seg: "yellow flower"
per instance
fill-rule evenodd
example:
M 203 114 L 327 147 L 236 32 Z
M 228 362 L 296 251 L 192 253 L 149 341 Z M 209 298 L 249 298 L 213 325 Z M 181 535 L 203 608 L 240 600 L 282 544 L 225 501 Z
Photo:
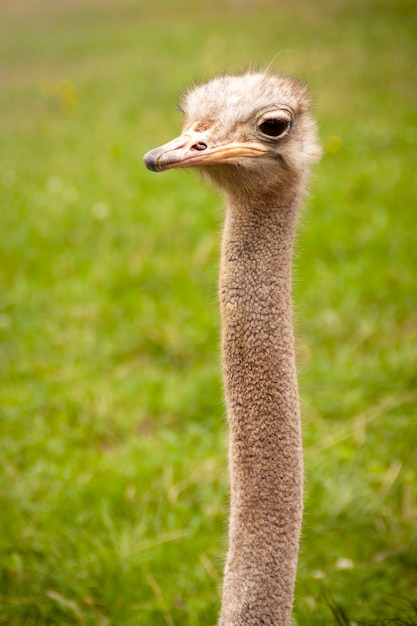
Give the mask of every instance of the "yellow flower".
M 330 135 L 324 139 L 324 147 L 326 152 L 329 153 L 335 153 L 341 150 L 342 146 L 342 141 L 340 137 L 335 135 Z

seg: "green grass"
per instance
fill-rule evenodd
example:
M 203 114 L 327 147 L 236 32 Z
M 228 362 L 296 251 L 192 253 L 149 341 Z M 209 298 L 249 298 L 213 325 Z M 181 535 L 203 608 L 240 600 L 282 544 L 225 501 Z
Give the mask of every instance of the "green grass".
M 416 228 L 417 152 L 416 14 L 414 1 L 295 0 L 289 3 L 219 0 L 208 3 L 123 1 L 56 2 L 4 0 L 0 10 L 1 89 L 0 94 L 0 338 L 1 409 L 0 624 L 22 625 L 199 626 L 215 624 L 224 551 L 227 510 L 226 439 L 218 351 L 219 321 L 216 290 L 219 238 L 223 212 L 219 198 L 192 174 L 173 171 L 157 177 L 143 168 L 141 154 L 178 133 L 180 117 L 174 106 L 181 89 L 216 72 L 269 64 L 307 79 L 314 90 L 325 155 L 317 169 L 299 233 L 295 291 L 306 462 L 306 510 L 294 615 L 299 626 L 334 624 L 345 612 L 352 623 L 381 623 L 395 617 L 417 622 L 417 505 L 417 232 Z M 337 619 L 328 605 L 340 607 Z

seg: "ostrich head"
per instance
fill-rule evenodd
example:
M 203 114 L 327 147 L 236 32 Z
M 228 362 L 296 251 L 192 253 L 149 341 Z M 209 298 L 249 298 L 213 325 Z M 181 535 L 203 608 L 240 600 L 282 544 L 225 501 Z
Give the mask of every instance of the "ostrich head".
M 320 154 L 316 125 L 310 113 L 310 99 L 306 87 L 299 81 L 279 74 L 248 73 L 236 76 L 224 75 L 187 92 L 180 107 L 185 117 L 181 135 L 168 143 L 150 151 L 143 157 L 147 168 L 158 172 L 173 168 L 186 168 L 197 167 L 220 187 L 231 192 L 261 193 L 276 190 L 291 180 L 303 179 L 309 171 L 311 164 L 319 158 Z

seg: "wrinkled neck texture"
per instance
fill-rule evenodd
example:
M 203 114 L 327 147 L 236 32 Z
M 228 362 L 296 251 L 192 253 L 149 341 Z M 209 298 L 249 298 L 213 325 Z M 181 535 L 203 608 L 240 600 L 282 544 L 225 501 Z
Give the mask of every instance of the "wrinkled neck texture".
M 301 184 L 281 193 L 270 193 L 255 199 L 249 194 L 229 195 L 223 238 L 219 287 L 222 322 L 222 358 L 229 431 L 229 465 L 231 489 L 231 508 L 229 528 L 229 545 L 223 587 L 223 599 L 219 626 L 285 626 L 290 625 L 302 513 L 302 493 L 303 475 L 300 419 L 294 348 L 291 295 L 291 272 L 294 236 L 298 209 L 302 193 Z

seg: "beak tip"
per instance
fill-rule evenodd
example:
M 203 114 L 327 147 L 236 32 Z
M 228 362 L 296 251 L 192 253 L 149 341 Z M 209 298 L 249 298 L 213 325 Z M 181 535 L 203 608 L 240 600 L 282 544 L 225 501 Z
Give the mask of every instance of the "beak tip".
M 155 149 L 148 152 L 143 156 L 143 160 L 145 165 L 148 170 L 155 172 L 159 172 L 160 170 L 158 167 L 158 156 L 159 150 Z

